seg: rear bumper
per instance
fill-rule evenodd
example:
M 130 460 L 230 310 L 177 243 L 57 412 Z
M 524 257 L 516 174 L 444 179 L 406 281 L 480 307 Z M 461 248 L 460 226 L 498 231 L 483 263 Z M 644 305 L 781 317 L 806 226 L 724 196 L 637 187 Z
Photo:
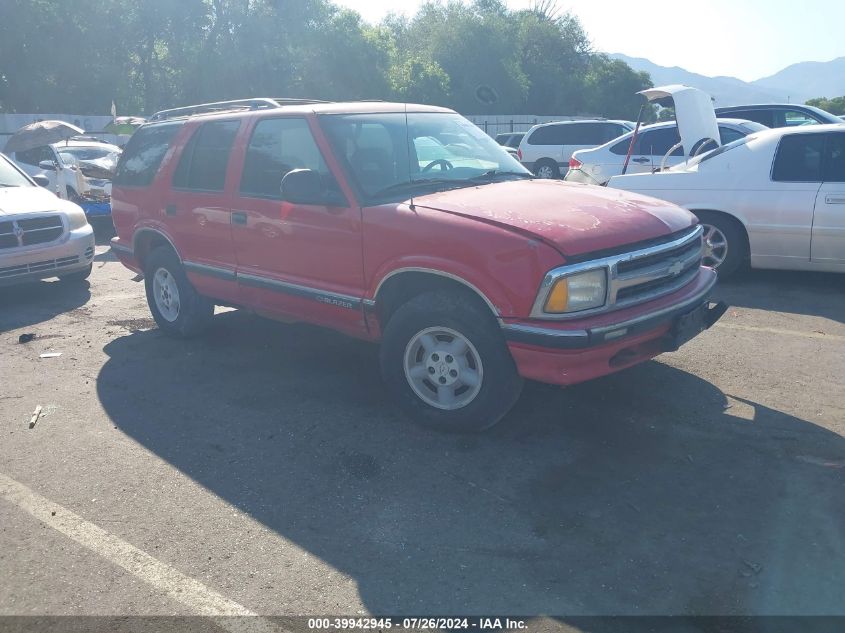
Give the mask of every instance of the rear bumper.
M 597 185 L 603 184 L 582 170 L 580 169 L 572 169 L 567 172 L 564 179 L 568 182 L 574 182 L 586 184 Z
M 702 267 L 699 277 L 686 287 L 663 299 L 646 311 L 634 314 L 629 310 L 621 311 L 615 319 L 603 319 L 595 324 L 569 328 L 538 323 L 512 322 L 503 324 L 503 332 L 520 374 L 527 378 L 553 384 L 568 385 L 605 375 L 647 360 L 663 352 L 677 349 L 672 334 L 673 325 L 679 317 L 709 303 L 709 297 L 716 280 L 716 273 L 710 269 Z M 707 328 L 721 316 L 725 308 L 721 304 L 709 312 Z
M 64 240 L 56 244 L 48 245 L 42 248 L 30 248 L 24 252 L 0 254 L 0 286 L 4 286 L 50 278 L 71 273 L 85 269 L 92 263 L 94 256 L 95 239 L 93 229 L 89 224 L 83 227 L 69 232 Z
M 125 244 L 119 237 L 113 237 L 110 242 L 111 251 L 123 265 L 137 273 L 143 274 L 143 272 L 140 265 L 135 257 L 133 249 Z

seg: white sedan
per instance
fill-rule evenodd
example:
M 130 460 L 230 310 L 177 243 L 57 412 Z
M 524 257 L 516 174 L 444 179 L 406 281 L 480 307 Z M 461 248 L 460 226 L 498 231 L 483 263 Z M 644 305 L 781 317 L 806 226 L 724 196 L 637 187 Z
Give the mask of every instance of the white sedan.
M 607 186 L 652 196 L 675 203 L 695 213 L 705 227 L 705 264 L 715 267 L 722 277 L 731 274 L 747 261 L 755 268 L 807 270 L 845 272 L 845 129 L 837 124 L 774 129 L 756 133 L 717 149 L 687 163 L 660 173 L 612 177 Z
M 686 161 L 683 148 L 678 145 L 681 140 L 677 123 L 672 121 L 645 126 L 639 130 L 627 169 L 627 174 L 650 173 L 660 168 L 665 158 L 665 165 L 671 167 Z M 634 132 L 629 132 L 599 147 L 576 151 L 571 157 L 565 181 L 604 185 L 611 177 L 622 174 L 625 161 Z M 721 145 L 725 145 L 755 132 L 767 130 L 766 126 L 758 123 L 739 119 L 717 119 Z M 703 146 L 703 153 L 716 146 Z M 694 152 L 698 148 L 690 148 Z

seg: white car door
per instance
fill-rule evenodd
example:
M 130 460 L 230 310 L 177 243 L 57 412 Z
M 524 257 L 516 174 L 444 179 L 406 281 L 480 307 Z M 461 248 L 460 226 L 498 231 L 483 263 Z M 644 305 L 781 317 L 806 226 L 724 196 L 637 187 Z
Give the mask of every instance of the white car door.
M 632 153 L 627 172 L 628 174 L 649 173 L 659 169 L 664 157 L 672 147 L 681 140 L 676 126 L 643 131 L 639 135 Z M 666 166 L 676 165 L 684 161 L 683 150 L 679 147 L 666 160 Z
M 828 133 L 824 157 L 823 182 L 818 192 L 815 204 L 815 212 L 813 216 L 811 258 L 813 262 L 824 263 L 845 263 L 845 132 Z
M 803 267 L 809 265 L 813 216 L 817 195 L 821 186 L 821 169 L 825 138 L 824 134 L 791 134 L 783 136 L 777 146 L 770 174 L 770 181 L 766 187 L 749 186 L 742 194 L 737 196 L 737 204 L 744 208 L 746 215 L 745 222 L 751 237 L 753 265 L 763 267 L 771 266 L 776 268 Z M 761 171 L 769 168 L 768 160 L 759 165 Z

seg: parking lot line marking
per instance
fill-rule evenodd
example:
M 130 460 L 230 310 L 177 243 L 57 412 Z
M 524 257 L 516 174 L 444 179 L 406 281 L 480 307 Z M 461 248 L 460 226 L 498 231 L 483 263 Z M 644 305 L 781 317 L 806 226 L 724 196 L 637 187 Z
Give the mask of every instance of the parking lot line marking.
M 281 631 L 272 622 L 255 614 L 236 602 L 230 600 L 194 579 L 180 572 L 69 510 L 39 495 L 21 483 L 0 473 L 0 496 L 45 524 L 94 552 L 203 616 L 243 616 L 234 618 L 222 618 L 214 623 L 233 632 L 276 632 Z
M 800 337 L 840 342 L 845 342 L 845 336 L 815 332 L 806 332 L 786 329 L 743 325 L 717 322 L 714 327 L 738 330 Z

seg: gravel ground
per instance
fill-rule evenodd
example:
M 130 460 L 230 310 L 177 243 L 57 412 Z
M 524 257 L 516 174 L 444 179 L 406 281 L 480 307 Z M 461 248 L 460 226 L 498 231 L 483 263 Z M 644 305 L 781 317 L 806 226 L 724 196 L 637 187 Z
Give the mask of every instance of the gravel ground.
M 146 306 L 142 285 L 100 245 L 89 286 L 68 287 L 50 281 L 0 292 L 0 615 L 185 615 L 198 613 L 331 614 L 845 614 L 845 388 L 845 282 L 834 275 L 750 272 L 718 289 L 732 307 L 719 324 L 680 350 L 615 375 L 564 390 L 532 383 L 503 424 L 484 436 L 458 437 L 426 432 L 403 420 L 383 393 L 374 347 L 311 326 L 278 324 L 237 311 L 220 311 L 208 336 L 190 342 L 169 340 L 156 329 Z M 42 416 L 30 430 L 30 415 L 39 404 Z M 18 344 L 21 333 L 37 334 L 32 343 Z

